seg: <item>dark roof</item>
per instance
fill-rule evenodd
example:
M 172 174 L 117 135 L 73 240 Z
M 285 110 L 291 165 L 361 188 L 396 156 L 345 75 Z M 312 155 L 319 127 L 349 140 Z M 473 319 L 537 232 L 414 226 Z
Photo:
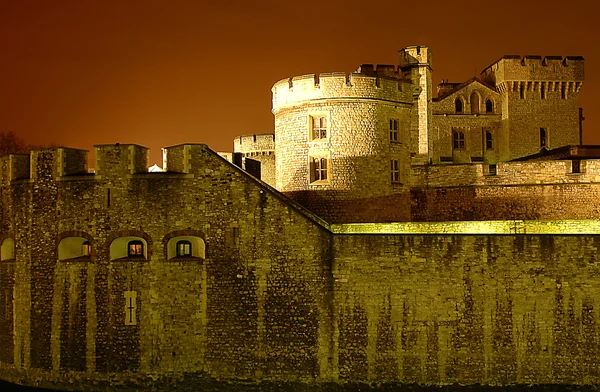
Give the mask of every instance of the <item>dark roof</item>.
M 538 153 L 515 159 L 511 161 L 531 161 L 554 160 L 558 160 L 565 159 L 563 160 L 586 159 L 600 159 L 600 145 L 568 145 L 550 150 L 543 148 Z
M 488 83 L 483 81 L 476 77 L 474 77 L 460 84 L 456 83 L 449 83 L 447 82 L 443 84 L 457 85 L 455 87 L 439 96 L 433 99 L 433 101 L 439 101 L 456 92 L 470 84 L 476 82 L 478 82 L 489 89 L 495 92 L 498 92 L 496 88 Z

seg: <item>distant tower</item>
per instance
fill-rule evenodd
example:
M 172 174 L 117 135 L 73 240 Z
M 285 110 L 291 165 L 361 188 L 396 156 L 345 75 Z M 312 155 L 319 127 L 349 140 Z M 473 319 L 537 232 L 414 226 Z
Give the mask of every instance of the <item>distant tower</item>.
M 411 80 L 415 88 L 413 95 L 414 107 L 412 117 L 412 125 L 411 129 L 412 139 L 411 147 L 412 151 L 420 155 L 423 160 L 428 160 L 430 153 L 428 134 L 428 129 L 431 123 L 432 77 L 432 55 L 430 50 L 425 46 L 410 46 L 399 51 L 399 65 L 405 77 Z
M 275 117 L 276 175 L 276 188 L 331 221 L 359 221 L 367 219 L 367 214 L 380 213 L 390 217 L 408 211 L 390 202 L 390 211 L 369 211 L 373 199 L 407 191 L 410 139 L 407 131 L 410 125 L 413 102 L 413 86 L 395 66 L 363 65 L 353 74 L 336 73 L 300 76 L 279 81 L 273 87 L 273 112 Z M 396 219 L 404 218 L 398 215 Z
M 274 187 L 275 187 L 275 145 L 274 147 L 275 136 L 272 132 L 268 134 L 263 134 L 245 135 L 239 136 L 234 139 L 234 152 L 238 153 L 242 153 L 244 157 L 256 160 L 261 162 L 261 180 Z
M 500 141 L 503 145 L 504 156 L 500 157 L 502 161 L 537 153 L 543 148 L 551 149 L 566 145 L 580 144 L 579 115 L 579 92 L 584 80 L 584 58 L 579 56 L 568 56 L 564 58 L 560 56 L 531 56 L 507 55 L 485 69 L 481 75 L 483 80 L 495 86 L 502 96 L 502 133 Z

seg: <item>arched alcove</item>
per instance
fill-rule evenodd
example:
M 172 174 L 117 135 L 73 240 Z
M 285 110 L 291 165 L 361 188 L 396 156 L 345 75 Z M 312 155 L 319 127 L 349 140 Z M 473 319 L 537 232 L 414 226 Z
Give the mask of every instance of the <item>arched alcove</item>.
M 457 97 L 455 101 L 455 109 L 456 113 L 463 113 L 464 109 L 464 102 L 462 98 L 463 97 Z
M 82 237 L 66 237 L 61 239 L 58 245 L 58 259 L 61 260 L 73 259 L 82 258 L 90 258 L 89 246 L 89 242 L 86 238 Z
M 148 253 L 148 246 L 147 242 L 144 238 L 136 236 L 123 236 L 116 238 L 111 242 L 109 252 L 110 250 L 110 260 L 124 259 L 137 260 L 135 259 L 146 260 Z
M 3 260 L 11 260 L 15 259 L 15 244 L 13 239 L 9 237 L 7 237 L 2 241 L 0 253 L 0 259 Z
M 472 93 L 470 97 L 471 113 L 479 113 L 480 111 L 480 103 L 481 101 L 479 93 L 475 91 L 475 92 Z
M 180 258 L 190 257 L 195 258 L 205 259 L 205 244 L 202 238 L 195 236 L 187 236 L 183 235 L 181 236 L 177 236 L 169 239 L 167 243 L 167 259 Z M 182 255 L 182 251 L 186 249 L 185 244 L 189 242 L 190 250 L 189 255 L 183 254 Z M 178 250 L 178 244 L 180 245 Z

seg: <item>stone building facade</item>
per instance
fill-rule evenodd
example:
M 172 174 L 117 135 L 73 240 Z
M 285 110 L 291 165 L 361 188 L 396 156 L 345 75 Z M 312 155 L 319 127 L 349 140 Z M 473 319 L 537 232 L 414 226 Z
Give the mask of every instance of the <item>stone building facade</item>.
M 598 279 L 600 235 L 600 156 L 594 147 L 576 146 L 579 123 L 571 111 L 583 74 L 581 58 L 503 58 L 482 73 L 483 77 L 460 84 L 443 82 L 436 99 L 431 94 L 431 54 L 425 46 L 402 50 L 399 67 L 362 65 L 356 73 L 299 77 L 274 84 L 275 134 L 241 136 L 235 140 L 233 163 L 198 143 L 164 148 L 164 172 L 148 173 L 148 149 L 138 145 L 97 145 L 95 173 L 88 173 L 86 151 L 58 147 L 0 158 L 0 378 L 28 385 L 77 390 L 307 390 L 341 390 L 346 386 L 421 384 L 431 385 L 600 384 L 600 283 Z M 547 105 L 570 113 L 528 117 L 511 111 L 529 105 L 531 111 Z M 240 168 L 260 161 L 260 179 Z M 516 67 L 525 67 L 534 81 L 529 85 Z M 464 132 L 455 150 L 453 132 Z M 540 147 L 543 126 L 548 150 Z M 535 74 L 538 62 L 548 73 Z
M 299 76 L 279 81 L 272 87 L 275 124 L 275 187 L 314 212 L 332 222 L 354 222 L 412 220 L 409 210 L 410 189 L 427 187 L 421 172 L 438 170 L 432 166 L 465 164 L 482 167 L 477 170 L 494 173 L 496 164 L 564 146 L 581 144 L 581 113 L 577 103 L 584 76 L 583 58 L 576 56 L 504 56 L 485 69 L 479 76 L 462 83 L 442 82 L 437 88 L 437 98 L 432 95 L 432 53 L 426 46 L 414 46 L 399 50 L 399 65 L 363 65 L 349 75 L 338 73 Z

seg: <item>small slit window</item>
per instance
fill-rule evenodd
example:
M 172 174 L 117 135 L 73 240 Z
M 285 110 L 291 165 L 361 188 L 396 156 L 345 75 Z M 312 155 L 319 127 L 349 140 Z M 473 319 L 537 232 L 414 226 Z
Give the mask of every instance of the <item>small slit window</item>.
M 540 128 L 540 132 L 539 130 L 540 136 L 540 148 L 543 148 L 547 147 L 548 143 L 547 142 L 547 132 L 545 128 Z
M 488 150 L 493 149 L 493 137 L 491 132 L 490 131 L 486 131 L 485 139 L 486 141 L 486 149 Z
M 519 88 L 520 99 L 524 99 L 525 97 L 525 89 L 523 84 L 521 84 L 520 83 Z
M 389 128 L 390 132 L 389 133 L 390 137 L 390 141 L 398 141 L 398 119 L 390 119 Z
M 392 183 L 396 183 L 399 182 L 399 161 L 397 160 L 391 160 L 390 162 L 391 176 L 391 181 Z
M 178 241 L 176 245 L 176 251 L 177 257 L 191 257 L 192 255 L 192 246 L 191 242 L 186 240 L 181 240 L 183 241 Z
M 91 246 L 90 242 L 86 240 L 82 244 L 82 255 L 85 256 L 90 256 L 91 254 Z
M 144 257 L 144 246 L 143 242 L 138 240 L 136 240 L 128 242 L 128 251 L 127 253 L 128 257 Z

